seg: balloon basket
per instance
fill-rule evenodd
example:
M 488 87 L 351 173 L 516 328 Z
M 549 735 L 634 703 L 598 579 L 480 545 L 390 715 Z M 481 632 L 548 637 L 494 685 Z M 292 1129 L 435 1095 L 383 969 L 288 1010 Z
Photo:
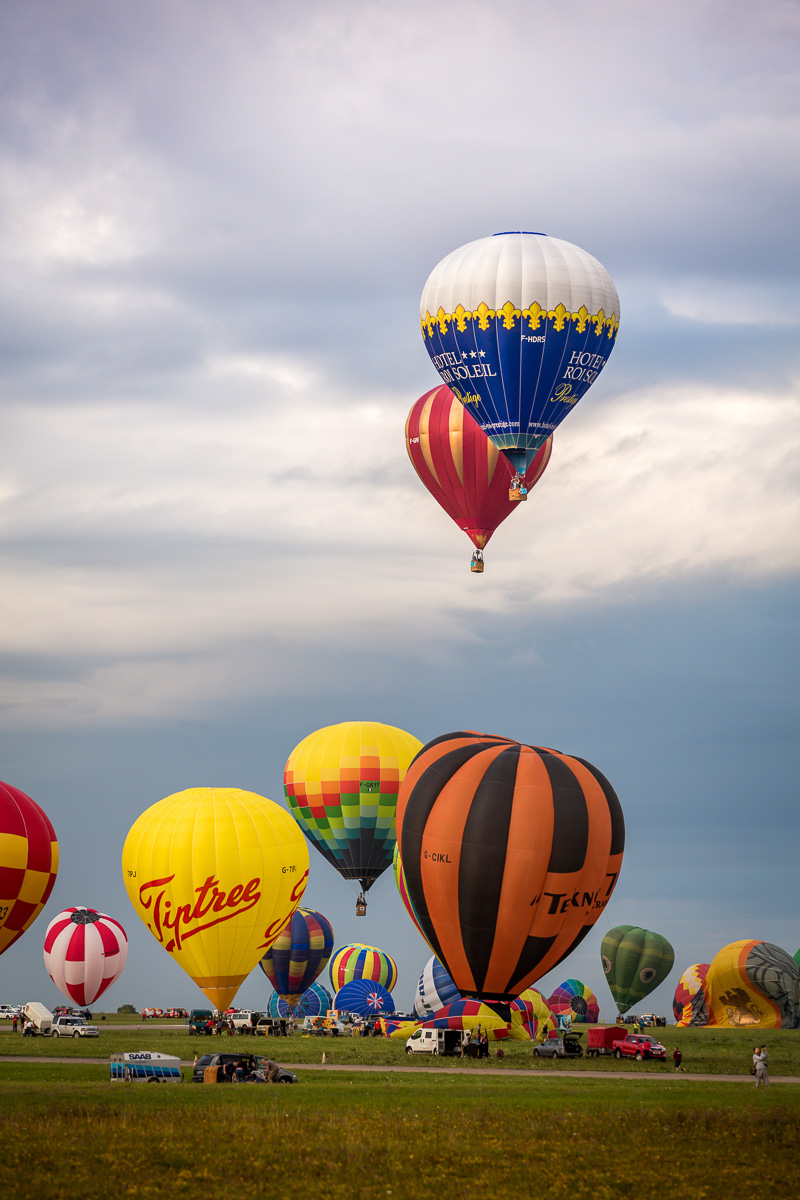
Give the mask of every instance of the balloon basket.
M 474 573 L 484 573 L 484 562 L 483 555 L 481 550 L 476 550 L 472 557 L 470 570 Z
M 521 502 L 527 500 L 527 486 L 521 475 L 517 474 L 511 480 L 509 491 L 509 501 L 514 502 Z
M 358 917 L 366 916 L 367 910 L 367 903 L 363 894 L 361 894 L 356 901 L 355 915 Z

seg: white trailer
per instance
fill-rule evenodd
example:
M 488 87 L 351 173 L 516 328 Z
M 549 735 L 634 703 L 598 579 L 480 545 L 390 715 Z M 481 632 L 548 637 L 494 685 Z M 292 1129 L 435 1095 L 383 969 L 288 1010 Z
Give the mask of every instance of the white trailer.
M 33 1035 L 40 1035 L 49 1036 L 53 1020 L 53 1015 L 43 1004 L 36 1002 L 30 1002 L 25 1005 L 23 1014 L 24 1020 L 31 1022 Z
M 110 1070 L 110 1081 L 181 1082 L 181 1061 L 179 1057 L 153 1052 L 139 1051 L 111 1055 Z

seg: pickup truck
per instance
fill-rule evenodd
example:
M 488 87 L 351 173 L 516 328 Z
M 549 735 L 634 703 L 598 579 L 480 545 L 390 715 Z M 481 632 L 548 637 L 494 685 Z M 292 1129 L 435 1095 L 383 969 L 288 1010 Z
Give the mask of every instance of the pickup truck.
M 637 1061 L 645 1059 L 651 1059 L 666 1060 L 666 1048 L 650 1036 L 641 1034 L 627 1033 L 625 1037 L 615 1044 L 614 1052 L 615 1058 L 632 1057 Z

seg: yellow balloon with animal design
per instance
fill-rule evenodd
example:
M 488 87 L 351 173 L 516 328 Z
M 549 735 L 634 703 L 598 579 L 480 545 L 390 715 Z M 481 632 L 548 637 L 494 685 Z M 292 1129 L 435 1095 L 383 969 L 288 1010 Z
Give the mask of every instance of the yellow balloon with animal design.
M 727 1027 L 800 1028 L 800 969 L 792 957 L 778 946 L 767 942 L 744 939 L 723 947 L 711 962 L 705 984 L 708 1000 L 708 1024 Z
M 194 788 L 169 796 L 146 810 L 133 825 L 123 846 L 122 867 L 125 886 L 135 911 L 154 937 L 195 982 L 216 1009 L 229 1008 L 238 989 L 274 942 L 301 902 L 309 874 L 307 842 L 290 814 L 273 802 L 254 793 L 230 788 Z

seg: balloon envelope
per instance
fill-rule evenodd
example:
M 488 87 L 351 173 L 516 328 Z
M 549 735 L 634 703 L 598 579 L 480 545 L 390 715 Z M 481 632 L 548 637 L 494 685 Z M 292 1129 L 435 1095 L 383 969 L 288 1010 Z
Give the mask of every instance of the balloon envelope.
M 556 1022 L 547 1001 L 541 992 L 534 988 L 528 988 L 510 1003 L 513 1021 L 515 1010 L 520 1010 L 525 1016 L 526 1027 L 532 1040 L 543 1041 L 548 1032 L 556 1028 Z
M 307 838 L 345 879 L 358 880 L 365 892 L 391 863 L 395 844 L 395 822 L 398 788 L 414 755 L 421 747 L 420 741 L 404 731 L 378 722 L 347 722 L 315 731 L 300 742 L 289 757 L 284 774 L 284 790 L 291 813 Z
M 407 1022 L 389 1034 L 390 1038 L 409 1037 L 418 1029 L 470 1030 L 479 1029 L 486 1032 L 490 1040 L 503 1040 L 507 1038 L 526 1041 L 530 1036 L 520 1011 L 510 1012 L 507 1019 L 490 1006 L 478 1000 L 462 998 L 416 1022 Z
M 547 1003 L 554 1017 L 569 1017 L 573 1023 L 595 1024 L 599 1018 L 599 1005 L 596 997 L 588 986 L 576 979 L 569 979 L 560 984 L 548 999 Z
M 376 947 L 353 943 L 340 948 L 333 955 L 330 966 L 330 977 L 335 992 L 353 980 L 364 979 L 380 983 L 391 993 L 397 981 L 397 967 L 395 961 L 388 954 Z
M 18 940 L 40 914 L 51 893 L 57 876 L 59 856 L 56 835 L 48 818 L 39 805 L 23 792 L 10 784 L 0 783 L 0 955 Z
M 427 393 L 414 404 L 406 423 L 406 447 L 413 466 L 423 484 L 448 515 L 479 549 L 484 549 L 495 530 L 520 505 L 508 498 L 513 472 L 511 466 L 448 387 L 440 386 Z M 544 472 L 552 453 L 552 439 L 548 439 L 535 456 L 524 474 L 529 492 Z
M 365 979 L 356 979 L 345 984 L 334 996 L 333 1006 L 334 1010 L 354 1013 L 361 1016 L 374 1016 L 384 1013 L 394 1013 L 395 1004 L 388 990 L 379 983 Z
M 424 1017 L 462 998 L 451 977 L 436 957 L 432 956 L 425 965 L 419 979 L 414 1005 L 414 1011 L 419 1017 Z
M 673 1012 L 677 1026 L 705 1026 L 708 1022 L 708 1001 L 706 989 L 706 980 L 710 964 L 702 963 L 692 965 L 683 972 L 677 985 L 673 1000 Z
M 514 998 L 568 955 L 590 931 L 614 890 L 624 851 L 624 820 L 614 790 L 597 769 L 582 760 L 498 737 L 466 732 L 445 735 L 428 744 L 416 758 L 403 783 L 398 806 L 398 835 L 408 895 L 427 940 L 462 995 L 502 1001 Z
M 800 1028 L 800 968 L 789 954 L 774 944 L 756 940 L 742 940 L 723 947 L 711 962 L 706 979 L 708 1002 L 708 1024 L 729 1027 Z
M 614 346 L 619 322 L 619 299 L 612 279 L 600 262 L 574 244 L 538 233 L 508 232 L 470 242 L 445 257 L 432 271 L 422 292 L 420 315 L 423 340 L 437 372 L 498 448 L 507 453 L 516 470 L 524 470 L 539 448 L 579 400 L 603 368 Z
M 286 924 L 271 947 L 261 959 L 259 965 L 277 993 L 291 1006 L 295 1006 L 306 991 L 319 976 L 327 964 L 333 947 L 333 930 L 327 919 L 320 913 L 300 906 Z
M 296 1004 L 292 1006 L 276 993 L 271 994 L 268 1007 L 268 1016 L 275 1018 L 285 1018 L 292 1017 L 296 1019 L 312 1016 L 325 1015 L 332 1006 L 332 996 L 320 983 L 314 983 L 304 993 Z
M 668 940 L 661 935 L 640 927 L 622 925 L 612 929 L 604 936 L 601 946 L 602 964 L 610 990 L 620 1013 L 624 1013 L 653 991 L 667 978 L 674 964 L 674 950 Z
M 136 912 L 159 943 L 200 987 L 215 1008 L 228 1009 L 241 984 L 275 940 L 301 901 L 308 877 L 308 849 L 292 817 L 275 803 L 254 793 L 228 788 L 194 788 L 169 796 L 145 811 L 132 826 L 123 847 L 122 868 L 126 890 Z
M 90 908 L 74 907 L 63 910 L 48 925 L 43 950 L 45 967 L 52 980 L 67 999 L 80 1007 L 91 1005 L 119 978 L 127 960 L 127 937 L 123 928 L 115 919 Z
M 416 915 L 407 890 L 400 852 L 399 842 L 396 842 L 393 854 L 393 870 L 396 886 L 402 902 L 421 937 L 427 941 L 424 931 Z

